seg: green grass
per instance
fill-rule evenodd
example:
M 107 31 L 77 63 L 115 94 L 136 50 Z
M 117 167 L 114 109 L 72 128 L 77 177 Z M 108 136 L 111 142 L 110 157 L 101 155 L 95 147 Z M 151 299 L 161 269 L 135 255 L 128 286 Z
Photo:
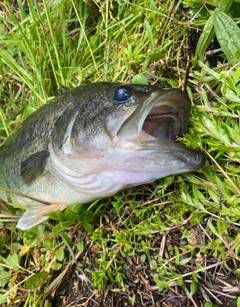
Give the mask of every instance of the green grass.
M 126 190 L 108 199 L 101 200 L 87 206 L 73 205 L 64 212 L 51 214 L 51 220 L 28 231 L 20 231 L 15 228 L 15 220 L 12 216 L 20 213 L 16 209 L 3 205 L 1 210 L 0 239 L 0 303 L 4 306 L 52 306 L 52 298 L 57 288 L 67 275 L 68 270 L 77 264 L 79 277 L 88 281 L 93 296 L 100 297 L 110 284 L 113 293 L 120 295 L 127 293 L 129 305 L 140 306 L 144 299 L 141 295 L 130 290 L 129 280 L 154 297 L 168 294 L 168 288 L 180 299 L 179 293 L 195 306 L 198 298 L 203 306 L 217 306 L 224 302 L 230 307 L 239 303 L 233 283 L 239 279 L 240 213 L 240 124 L 239 117 L 240 77 L 239 52 L 240 48 L 238 2 L 220 0 L 216 10 L 216 1 L 208 1 L 212 6 L 204 6 L 201 1 L 182 1 L 190 10 L 183 13 L 180 1 L 173 6 L 171 1 L 138 0 L 134 1 L 45 1 L 29 1 L 29 7 L 23 7 L 21 1 L 4 1 L 0 7 L 0 137 L 2 143 L 26 117 L 54 96 L 63 85 L 71 88 L 83 83 L 100 81 L 141 82 L 155 83 L 166 88 L 171 86 L 186 89 L 193 103 L 188 134 L 181 138 L 181 142 L 190 147 L 204 150 L 207 157 L 206 165 L 198 172 L 169 177 L 155 183 Z M 205 53 L 215 33 L 222 49 L 222 57 L 214 68 L 210 68 L 205 58 Z M 192 31 L 205 26 L 194 52 L 189 44 L 189 38 Z M 209 284 L 215 285 L 220 294 L 213 291 Z M 134 271 L 137 266 L 142 266 L 141 274 Z M 200 295 L 208 290 L 208 296 Z M 228 45 L 222 40 L 227 37 Z M 226 25 L 222 29 L 223 19 Z

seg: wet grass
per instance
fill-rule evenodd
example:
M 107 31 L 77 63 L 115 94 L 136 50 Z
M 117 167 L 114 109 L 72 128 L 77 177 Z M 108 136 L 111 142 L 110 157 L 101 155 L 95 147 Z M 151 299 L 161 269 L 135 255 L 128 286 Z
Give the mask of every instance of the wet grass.
M 179 140 L 187 146 L 204 150 L 207 158 L 206 165 L 198 172 L 169 177 L 151 184 L 126 190 L 108 199 L 101 200 L 87 206 L 75 205 L 70 207 L 63 213 L 53 214 L 51 220 L 28 231 L 20 231 L 15 228 L 16 222 L 12 216 L 19 214 L 19 210 L 2 204 L 0 231 L 0 302 L 3 306 L 98 306 L 164 306 L 232 306 L 239 304 L 239 282 L 240 178 L 240 127 L 239 116 L 240 90 L 239 41 L 230 37 L 239 38 L 239 17 L 236 2 L 222 0 L 215 11 L 214 1 L 209 1 L 212 6 L 204 6 L 201 1 L 136 1 L 60 1 L 29 1 L 28 5 L 19 1 L 12 2 L 4 1 L 0 6 L 0 137 L 2 143 L 26 117 L 54 96 L 63 85 L 72 88 L 83 83 L 103 81 L 136 82 L 148 82 L 167 88 L 172 86 L 186 89 L 193 103 L 188 134 Z M 229 45 L 224 45 L 223 36 L 228 38 Z M 209 52 L 209 43 L 217 45 Z M 221 28 L 223 18 L 228 27 Z

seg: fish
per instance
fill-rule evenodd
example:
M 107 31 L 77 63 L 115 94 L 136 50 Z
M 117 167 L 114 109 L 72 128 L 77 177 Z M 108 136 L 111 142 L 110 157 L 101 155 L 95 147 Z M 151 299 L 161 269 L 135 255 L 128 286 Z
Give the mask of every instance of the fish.
M 19 220 L 16 226 L 22 230 L 27 230 L 43 222 L 48 218 L 45 214 L 58 210 L 63 210 L 68 206 L 74 204 L 86 204 L 98 199 L 109 197 L 121 190 L 132 186 L 143 185 L 164 177 L 198 170 L 205 164 L 205 155 L 201 150 L 191 149 L 175 141 L 178 137 L 187 133 L 191 104 L 187 93 L 177 88 L 165 89 L 152 85 L 129 84 L 105 82 L 99 82 L 82 85 L 60 94 L 34 112 L 11 134 L 0 148 L 0 186 L 17 191 L 16 195 L 0 188 L 0 199 L 6 202 L 10 199 L 13 204 L 17 204 L 26 210 Z M 27 194 L 28 198 L 21 196 L 20 193 Z

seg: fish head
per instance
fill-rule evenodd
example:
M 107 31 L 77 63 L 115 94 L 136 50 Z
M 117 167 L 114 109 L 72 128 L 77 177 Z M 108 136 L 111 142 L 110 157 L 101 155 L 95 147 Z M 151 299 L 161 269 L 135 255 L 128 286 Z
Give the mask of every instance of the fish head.
M 124 187 L 147 183 L 169 175 L 178 174 L 197 170 L 205 164 L 205 156 L 201 151 L 188 148 L 174 140 L 187 132 L 191 103 L 186 93 L 178 89 L 163 90 L 157 86 L 109 83 L 99 83 L 85 86 L 85 90 L 72 92 L 72 100 L 81 101 L 69 114 L 69 120 L 65 121 L 67 124 L 61 145 L 55 142 L 53 133 L 50 151 L 53 165 L 60 175 L 67 181 L 78 180 L 78 188 L 84 187 L 80 178 L 90 176 L 95 179 L 98 175 L 98 186 L 105 184 L 106 188 L 102 192 L 105 197 Z

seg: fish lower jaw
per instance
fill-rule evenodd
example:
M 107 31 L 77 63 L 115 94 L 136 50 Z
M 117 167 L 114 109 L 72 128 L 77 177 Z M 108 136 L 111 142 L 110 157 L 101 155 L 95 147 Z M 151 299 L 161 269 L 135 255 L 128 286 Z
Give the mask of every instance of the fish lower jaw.
M 107 165 L 106 170 L 98 173 L 92 174 L 85 174 L 73 173 L 73 170 L 69 171 L 69 173 L 63 172 L 59 169 L 55 169 L 54 177 L 61 181 L 70 191 L 72 190 L 75 200 L 75 201 L 71 203 L 85 203 L 101 198 L 110 196 L 123 189 L 128 186 L 140 185 L 146 183 L 151 182 L 159 178 L 159 172 L 155 173 L 144 171 L 134 171 L 107 168 Z
M 94 174 L 79 175 L 74 177 L 64 174 L 59 175 L 59 177 L 70 190 L 72 190 L 76 198 L 75 203 L 85 203 L 101 198 L 108 197 L 125 188 L 131 186 L 135 186 L 155 181 L 156 179 L 164 177 L 170 174 L 165 172 L 160 173 L 151 171 L 151 172 L 146 171 L 126 170 L 113 169 L 111 170 L 107 170 L 100 173 Z

